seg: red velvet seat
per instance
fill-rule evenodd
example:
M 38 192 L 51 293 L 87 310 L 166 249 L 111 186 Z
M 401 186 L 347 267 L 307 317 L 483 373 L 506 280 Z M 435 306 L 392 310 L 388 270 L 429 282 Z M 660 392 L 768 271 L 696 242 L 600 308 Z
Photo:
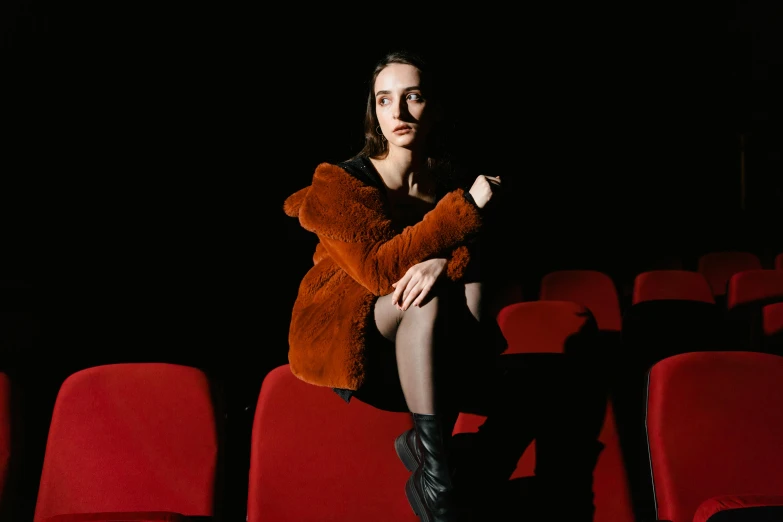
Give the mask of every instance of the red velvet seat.
M 717 495 L 702 502 L 697 509 L 692 522 L 762 522 L 783 520 L 783 495 Z
M 595 319 L 586 307 L 575 302 L 550 300 L 517 303 L 506 306 L 498 314 L 498 322 L 509 346 L 504 354 L 512 356 L 524 354 L 563 354 L 578 350 L 585 346 L 577 343 L 580 333 L 591 337 L 598 333 Z M 593 471 L 594 513 L 593 522 L 622 522 L 634 520 L 629 482 L 615 422 L 612 401 L 608 399 L 598 439 L 603 446 Z M 524 452 L 509 480 L 522 479 L 536 475 L 536 442 L 534 440 Z M 454 433 L 475 433 L 485 420 L 485 416 L 469 413 L 461 413 Z
M 167 512 L 129 512 L 119 513 L 113 512 L 111 513 L 96 513 L 84 514 L 58 515 L 46 518 L 46 522 L 195 522 L 199 517 L 191 518 L 175 513 Z
M 728 251 L 724 252 L 710 252 L 701 256 L 699 259 L 697 271 L 702 274 L 709 284 L 713 295 L 718 297 L 726 295 L 726 286 L 733 275 L 744 270 L 756 270 L 762 268 L 761 261 L 757 255 L 751 252 Z
M 623 318 L 623 348 L 635 360 L 634 364 L 641 373 L 641 379 L 651 364 L 665 357 L 697 348 L 707 350 L 722 349 L 726 343 L 723 333 L 724 326 L 722 309 L 716 305 L 710 286 L 704 276 L 698 272 L 682 270 L 656 270 L 638 274 L 635 280 L 631 306 L 626 311 Z
M 783 354 L 783 302 L 779 302 L 765 305 L 762 310 L 762 326 L 764 334 L 764 343 L 765 351 L 772 351 Z
M 583 305 L 589 309 L 595 318 L 599 329 L 603 331 L 620 332 L 622 324 L 622 318 L 619 295 L 613 281 L 607 274 L 593 270 L 558 270 L 546 274 L 541 281 L 539 295 L 539 300 L 571 301 Z
M 736 345 L 744 349 L 761 350 L 765 343 L 763 329 L 763 309 L 766 305 L 783 301 L 783 271 L 767 269 L 748 270 L 734 274 L 729 280 L 726 303 L 728 320 L 731 327 L 731 335 Z
M 748 270 L 734 274 L 729 281 L 727 295 L 727 308 L 730 310 L 749 305 L 766 304 L 783 300 L 783 273 L 776 270 L 760 269 L 756 270 Z
M 711 252 L 703 255 L 699 258 L 697 271 L 703 275 L 710 285 L 713 295 L 718 296 L 724 296 L 727 292 L 727 285 L 731 276 L 741 271 L 747 270 L 762 269 L 762 264 L 759 257 L 753 253 L 749 252 L 735 251 L 723 251 L 721 252 Z
M 676 355 L 656 363 L 649 372 L 646 423 L 657 519 L 675 522 L 702 520 L 715 511 L 714 496 L 780 496 L 783 491 L 783 356 L 747 351 L 691 352 Z M 700 509 L 702 519 L 694 518 Z
M 5 497 L 6 485 L 9 478 L 9 468 L 11 456 L 12 415 L 11 402 L 11 384 L 10 379 L 6 373 L 0 372 L 0 512 L 2 512 L 2 507 L 9 499 Z
M 58 393 L 52 416 L 35 511 L 34 522 L 114 520 L 175 521 L 185 516 L 211 517 L 216 515 L 216 492 L 220 486 L 217 477 L 219 453 L 217 415 L 210 382 L 202 371 L 192 367 L 161 363 L 128 363 L 92 367 L 76 372 L 65 379 Z
M 287 364 L 275 368 L 266 375 L 259 394 L 252 431 L 247 522 L 407 522 L 419 522 L 405 496 L 404 487 L 409 474 L 397 457 L 394 448 L 394 439 L 413 425 L 409 414 L 383 411 L 353 398 L 348 405 L 331 389 L 308 384 L 295 377 Z
M 709 303 L 715 303 L 712 290 L 707 279 L 701 273 L 683 270 L 656 270 L 639 273 L 635 278 L 632 299 L 632 304 L 636 304 L 649 301 L 674 300 L 685 300 Z

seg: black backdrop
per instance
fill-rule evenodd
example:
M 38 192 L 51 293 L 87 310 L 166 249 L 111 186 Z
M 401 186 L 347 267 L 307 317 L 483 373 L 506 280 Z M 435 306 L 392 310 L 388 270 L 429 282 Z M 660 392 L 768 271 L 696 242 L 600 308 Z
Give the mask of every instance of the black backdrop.
M 345 159 L 361 146 L 361 121 L 367 76 L 382 51 L 403 46 L 424 49 L 440 61 L 449 75 L 465 151 L 483 172 L 503 174 L 514 200 L 506 225 L 513 255 L 546 267 L 607 260 L 613 266 L 656 250 L 692 255 L 714 248 L 748 248 L 773 252 L 781 243 L 770 222 L 781 209 L 781 54 L 780 9 L 771 3 L 739 4 L 706 12 L 606 5 L 567 10 L 535 4 L 519 10 L 467 10 L 376 6 L 338 12 L 293 5 L 270 8 L 238 4 L 134 5 L 81 3 L 75 6 L 25 0 L 3 2 L 2 30 L 10 93 L 3 104 L 9 115 L 4 168 L 4 278 L 28 280 L 48 291 L 53 341 L 69 336 L 83 345 L 165 343 L 213 351 L 267 357 L 270 363 L 285 362 L 288 316 L 299 279 L 309 265 L 314 240 L 281 211 L 284 197 L 307 184 L 317 163 Z M 744 204 L 741 189 L 740 136 L 744 136 L 746 181 Z
M 781 157 L 781 8 L 773 2 L 725 4 L 707 11 L 681 5 L 666 11 L 658 6 L 529 4 L 498 9 L 468 5 L 465 10 L 375 3 L 340 10 L 295 4 L 58 2 L 43 0 L 4 0 L 0 5 L 3 152 L 0 179 L 0 286 L 28 286 L 27 291 L 1 289 L 2 311 L 30 318 L 5 337 L 4 367 L 14 371 L 30 395 L 29 452 L 42 456 L 48 411 L 61 378 L 79 366 L 110 361 L 156 359 L 205 365 L 222 377 L 230 394 L 230 462 L 240 483 L 231 488 L 230 510 L 244 514 L 246 467 L 252 408 L 262 378 L 271 367 L 287 362 L 287 322 L 300 279 L 310 265 L 315 239 L 282 212 L 283 199 L 308 183 L 318 162 L 343 160 L 361 147 L 361 121 L 367 78 L 376 59 L 386 50 L 406 46 L 430 52 L 449 74 L 464 152 L 480 171 L 503 175 L 508 196 L 503 233 L 508 242 L 508 265 L 529 279 L 549 269 L 591 267 L 630 277 L 655 256 L 672 255 L 692 260 L 708 250 L 742 248 L 768 256 L 783 251 Z M 25 509 L 33 509 L 38 476 L 34 458 L 26 462 Z M 742 198 L 740 137 L 744 137 L 746 184 Z

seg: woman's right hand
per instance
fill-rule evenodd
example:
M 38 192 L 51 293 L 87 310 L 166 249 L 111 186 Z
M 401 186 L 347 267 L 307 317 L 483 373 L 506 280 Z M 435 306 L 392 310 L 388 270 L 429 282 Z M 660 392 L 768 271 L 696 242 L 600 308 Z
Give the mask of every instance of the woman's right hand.
M 493 192 L 499 188 L 501 182 L 499 176 L 491 176 L 479 175 L 474 182 L 469 192 L 473 198 L 476 204 L 479 208 L 483 208 L 493 196 Z
M 395 289 L 392 298 L 392 302 L 399 310 L 406 311 L 411 305 L 419 306 L 428 296 L 435 283 L 445 274 L 448 260 L 445 258 L 433 258 L 419 263 L 409 268 L 401 279 L 391 285 Z

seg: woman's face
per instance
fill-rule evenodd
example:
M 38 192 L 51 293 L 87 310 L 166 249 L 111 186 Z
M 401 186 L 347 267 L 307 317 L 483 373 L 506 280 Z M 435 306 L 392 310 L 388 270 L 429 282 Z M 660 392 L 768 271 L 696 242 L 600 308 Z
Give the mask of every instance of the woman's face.
M 375 95 L 376 113 L 382 133 L 388 141 L 390 146 L 395 146 L 410 149 L 422 147 L 431 128 L 434 115 L 434 107 L 427 101 L 426 94 L 422 91 L 420 73 L 416 67 L 405 64 L 394 63 L 389 65 L 379 73 L 376 79 L 374 89 Z

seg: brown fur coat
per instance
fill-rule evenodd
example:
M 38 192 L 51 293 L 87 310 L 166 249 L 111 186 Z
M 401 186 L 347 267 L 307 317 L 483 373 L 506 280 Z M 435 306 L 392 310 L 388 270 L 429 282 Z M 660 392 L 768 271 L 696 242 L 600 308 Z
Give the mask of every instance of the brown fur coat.
M 446 193 L 421 221 L 398 232 L 393 226 L 386 207 L 386 197 L 381 189 L 365 183 L 337 165 L 323 163 L 317 166 L 311 185 L 287 197 L 283 207 L 286 214 L 299 219 L 301 226 L 319 236 L 311 267 L 301 282 L 293 308 L 289 332 L 289 361 L 292 372 L 303 381 L 316 385 L 357 391 L 364 381 L 368 328 L 372 328 L 374 302 L 378 297 L 393 292 L 392 284 L 400 279 L 411 266 L 432 257 L 448 257 L 447 276 L 455 282 L 461 278 L 470 260 L 470 250 L 465 243 L 481 229 L 482 221 L 479 209 L 464 197 L 464 189 L 458 188 Z

